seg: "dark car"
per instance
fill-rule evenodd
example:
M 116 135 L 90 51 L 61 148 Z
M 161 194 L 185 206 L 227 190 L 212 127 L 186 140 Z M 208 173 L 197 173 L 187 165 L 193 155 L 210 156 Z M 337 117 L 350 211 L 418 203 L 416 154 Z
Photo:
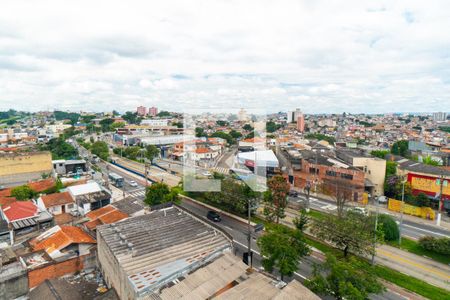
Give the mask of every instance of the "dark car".
M 221 217 L 220 216 L 217 212 L 213 211 L 208 211 L 207 216 L 208 219 L 214 222 L 219 222 L 221 221 Z
M 289 196 L 292 197 L 298 197 L 298 192 L 293 190 L 292 190 L 290 191 L 289 192 Z

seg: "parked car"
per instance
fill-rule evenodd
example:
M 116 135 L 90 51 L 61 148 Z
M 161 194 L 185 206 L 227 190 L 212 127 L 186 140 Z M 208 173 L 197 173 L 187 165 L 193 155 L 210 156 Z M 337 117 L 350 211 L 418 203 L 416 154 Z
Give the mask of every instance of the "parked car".
M 298 197 L 299 195 L 297 191 L 292 190 L 290 191 L 289 192 L 289 196 L 292 197 Z
M 139 185 L 134 181 L 129 181 L 129 185 L 133 187 L 137 187 Z
M 221 221 L 221 217 L 220 216 L 217 212 L 213 211 L 208 211 L 207 216 L 208 219 L 214 222 L 219 222 Z
M 207 177 L 211 177 L 213 175 L 208 171 L 204 171 L 202 174 L 202 175 Z
M 388 198 L 385 196 L 379 196 L 378 198 L 378 202 L 384 204 L 388 202 Z

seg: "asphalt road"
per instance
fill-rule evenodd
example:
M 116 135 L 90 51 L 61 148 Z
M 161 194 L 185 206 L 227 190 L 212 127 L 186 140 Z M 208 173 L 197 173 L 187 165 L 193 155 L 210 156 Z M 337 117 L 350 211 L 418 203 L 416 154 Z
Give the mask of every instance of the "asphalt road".
M 450 232 L 444 228 L 438 228 L 434 226 L 418 223 L 412 222 L 403 218 L 403 225 L 401 229 L 402 236 L 408 237 L 414 239 L 418 239 L 424 236 L 446 237 L 450 237 Z M 310 207 L 313 209 L 329 213 L 333 213 L 336 209 L 335 202 L 324 199 L 319 199 L 316 197 L 310 197 Z M 289 201 L 294 202 L 302 203 L 306 199 L 302 194 L 298 197 L 289 197 Z M 395 215 L 390 215 L 395 219 L 400 223 L 400 218 Z
M 247 237 L 248 229 L 247 225 L 225 215 L 221 215 L 222 221 L 214 223 L 227 232 L 233 237 L 234 241 L 235 254 L 242 257 L 243 253 L 247 251 Z M 306 279 L 312 275 L 314 264 L 321 264 L 324 260 L 324 255 L 314 250 L 311 255 L 301 260 L 298 271 L 294 275 L 292 278 L 286 277 L 283 279 L 288 282 L 294 278 L 303 283 Z M 200 205 L 187 201 L 183 201 L 181 205 L 185 208 L 195 213 L 196 214 L 204 217 L 206 221 L 210 221 L 206 217 L 208 209 Z M 251 247 L 253 254 L 253 267 L 260 269 L 262 269 L 261 258 L 256 241 L 257 236 L 253 236 L 251 240 Z M 400 300 L 409 299 L 389 289 L 380 295 L 374 295 L 369 298 L 373 299 L 379 299 Z M 279 276 L 278 274 L 274 273 L 274 275 Z

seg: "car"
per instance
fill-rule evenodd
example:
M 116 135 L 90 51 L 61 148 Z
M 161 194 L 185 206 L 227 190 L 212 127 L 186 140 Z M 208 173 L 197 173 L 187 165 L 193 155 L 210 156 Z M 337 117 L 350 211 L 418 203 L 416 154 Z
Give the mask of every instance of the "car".
M 353 207 L 349 209 L 350 211 L 358 213 L 363 215 L 368 216 L 368 212 L 366 208 L 360 207 L 354 206 L 356 207 Z
M 132 180 L 133 181 L 129 181 L 129 185 L 133 187 L 137 187 L 138 185 L 136 182 Z
M 208 219 L 214 222 L 219 222 L 221 221 L 221 217 L 220 216 L 217 212 L 213 211 L 208 211 L 207 216 Z
M 380 203 L 384 204 L 388 202 L 388 198 L 385 196 L 379 196 L 378 199 L 378 203 Z
M 289 196 L 292 197 L 298 197 L 299 195 L 297 191 L 292 190 L 290 191 L 289 192 Z
M 202 173 L 202 175 L 208 177 L 212 176 L 212 174 L 208 171 L 206 171 Z

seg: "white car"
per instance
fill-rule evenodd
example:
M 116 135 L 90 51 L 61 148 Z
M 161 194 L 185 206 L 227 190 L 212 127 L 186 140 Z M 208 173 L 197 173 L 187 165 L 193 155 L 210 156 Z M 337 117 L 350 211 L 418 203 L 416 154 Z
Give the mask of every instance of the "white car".
M 206 171 L 202 173 L 202 175 L 208 177 L 212 176 L 212 174 L 208 171 Z
M 355 207 L 350 208 L 349 210 L 357 213 L 361 213 L 360 214 L 368 216 L 368 212 L 366 208 L 360 207 L 355 206 Z
M 384 204 L 388 202 L 388 198 L 385 196 L 379 196 L 378 198 L 378 202 Z
M 129 181 L 129 185 L 133 187 L 137 187 L 139 185 L 134 181 Z

